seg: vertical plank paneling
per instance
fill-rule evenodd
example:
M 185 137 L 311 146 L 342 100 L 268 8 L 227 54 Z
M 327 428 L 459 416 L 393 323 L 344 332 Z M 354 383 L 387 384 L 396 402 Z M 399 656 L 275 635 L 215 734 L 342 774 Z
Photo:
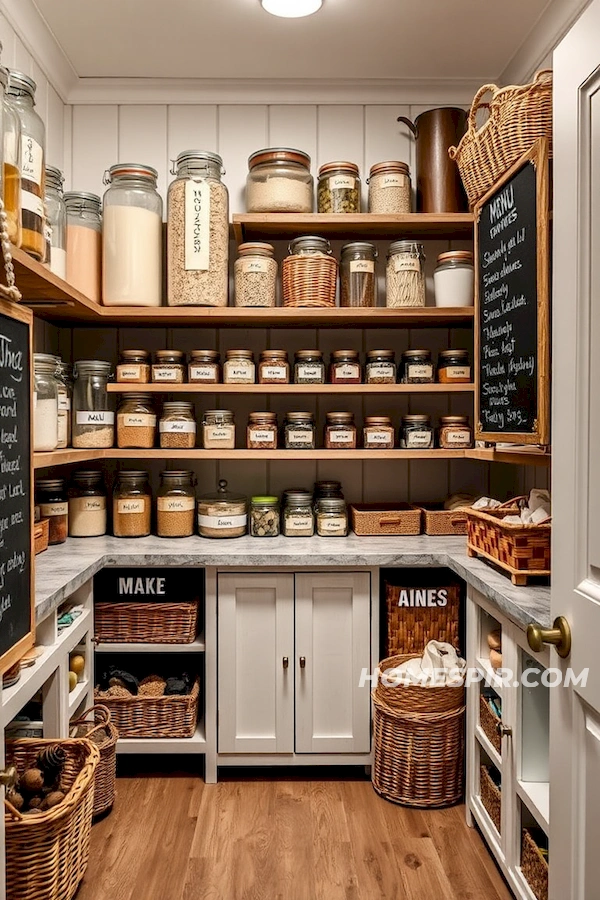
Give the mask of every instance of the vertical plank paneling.
M 41 69 L 34 60 L 31 61 L 30 73 L 36 83 L 35 102 L 36 110 L 46 125 L 46 134 L 48 131 L 48 82 L 44 74 Z
M 229 190 L 231 212 L 243 212 L 245 208 L 245 186 L 247 171 L 247 159 L 250 154 L 266 146 L 268 142 L 268 119 L 266 106 L 231 105 L 219 107 L 219 151 L 223 159 L 227 173 L 225 180 Z
M 365 107 L 365 156 L 363 177 L 365 186 L 371 166 L 376 163 L 388 160 L 399 160 L 410 164 L 412 139 L 407 128 L 396 120 L 399 115 L 410 116 L 410 106 L 401 106 L 378 105 Z M 367 210 L 366 201 L 367 193 L 365 189 L 365 204 L 363 208 Z
M 167 143 L 169 167 L 172 160 L 175 160 L 178 154 L 188 149 L 198 149 L 210 151 L 217 151 L 218 145 L 217 120 L 217 107 L 213 105 L 182 105 L 176 104 L 168 107 L 167 114 Z
M 154 167 L 158 173 L 158 188 L 166 207 L 166 192 L 168 183 L 167 140 L 167 107 L 163 105 L 129 105 L 119 107 L 119 125 L 118 158 L 112 162 L 129 162 L 146 164 Z
M 16 35 L 12 27 L 4 15 L 0 14 L 0 41 L 2 45 L 2 54 L 1 58 L 3 67 L 16 68 L 15 55 L 15 49 Z
M 274 105 L 269 107 L 268 136 L 268 145 L 275 147 L 279 146 L 295 148 L 307 153 L 311 156 L 313 174 L 317 174 L 315 169 L 317 150 L 317 107 L 310 105 Z
M 16 70 L 28 75 L 33 76 L 33 59 L 18 36 L 15 34 L 14 53 L 14 67 Z
M 118 159 L 118 107 L 113 105 L 101 106 L 81 105 L 73 107 L 72 119 L 72 173 L 71 186 L 73 190 L 92 192 L 102 196 L 104 189 L 102 180 L 104 171 Z
M 49 84 L 47 87 L 47 119 L 46 123 L 47 129 L 47 160 L 50 165 L 57 166 L 64 172 L 65 168 L 64 137 L 64 113 L 65 107 L 55 90 Z
M 318 138 L 317 161 L 318 166 L 331 161 L 340 160 L 347 160 L 356 163 L 359 167 L 362 176 L 364 169 L 364 107 L 357 105 L 332 106 L 318 106 Z

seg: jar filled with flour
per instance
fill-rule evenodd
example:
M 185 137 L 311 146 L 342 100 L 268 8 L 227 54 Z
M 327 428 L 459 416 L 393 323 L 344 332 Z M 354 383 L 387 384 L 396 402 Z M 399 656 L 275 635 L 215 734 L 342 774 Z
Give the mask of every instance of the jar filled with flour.
M 56 356 L 36 352 L 33 359 L 34 367 L 34 387 L 33 400 L 34 414 L 33 433 L 34 451 L 51 451 L 57 449 L 59 442 L 59 382 L 57 376 L 58 369 Z
M 159 307 L 162 301 L 162 200 L 157 190 L 157 171 L 151 167 L 139 164 L 116 164 L 105 173 L 104 182 L 109 186 L 104 196 L 103 231 L 103 304 L 109 306 Z
M 169 306 L 190 305 L 212 307 L 224 307 L 228 305 L 228 265 L 229 243 L 228 190 L 220 179 L 224 172 L 222 159 L 218 154 L 206 151 L 188 150 L 178 155 L 173 172 L 176 177 L 169 187 L 168 201 L 167 254 L 168 277 L 167 282 L 167 301 Z

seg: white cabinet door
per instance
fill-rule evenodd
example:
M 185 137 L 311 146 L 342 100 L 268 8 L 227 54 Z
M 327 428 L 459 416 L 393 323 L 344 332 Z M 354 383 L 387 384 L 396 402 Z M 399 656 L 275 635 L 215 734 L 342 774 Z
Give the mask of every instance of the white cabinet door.
M 222 753 L 291 753 L 294 749 L 294 576 L 290 574 L 224 574 L 218 576 L 218 705 L 219 709 L 218 750 Z
M 370 749 L 370 681 L 361 688 L 359 684 L 363 668 L 370 672 L 370 575 L 366 573 L 296 574 L 296 645 L 295 662 L 296 684 L 296 753 L 368 753 Z

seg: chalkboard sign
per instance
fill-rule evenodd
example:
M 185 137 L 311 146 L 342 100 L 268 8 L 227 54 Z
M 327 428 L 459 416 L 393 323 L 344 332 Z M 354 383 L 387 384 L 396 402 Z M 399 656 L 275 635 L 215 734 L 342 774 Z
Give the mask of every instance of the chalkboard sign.
M 31 350 L 32 312 L 0 299 L 0 673 L 11 667 L 34 643 L 34 617 L 32 459 L 31 374 Z
M 548 142 L 543 138 L 517 162 L 475 207 L 476 351 L 476 439 L 492 442 L 547 445 L 549 441 L 549 350 L 548 299 L 549 267 L 548 214 Z

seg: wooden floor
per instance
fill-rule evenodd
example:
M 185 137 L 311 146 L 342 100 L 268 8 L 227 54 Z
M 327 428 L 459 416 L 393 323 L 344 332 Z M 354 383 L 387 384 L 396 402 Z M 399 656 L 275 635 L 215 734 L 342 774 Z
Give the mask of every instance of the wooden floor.
M 463 806 L 440 811 L 407 810 L 386 802 L 375 794 L 369 781 L 355 771 L 304 770 L 300 773 L 281 770 L 255 776 L 246 771 L 225 772 L 218 785 L 206 786 L 201 779 L 184 773 L 119 777 L 117 802 L 112 813 L 93 827 L 90 865 L 76 900 L 343 900 L 509 900 L 511 896 L 476 831 L 466 827 Z

